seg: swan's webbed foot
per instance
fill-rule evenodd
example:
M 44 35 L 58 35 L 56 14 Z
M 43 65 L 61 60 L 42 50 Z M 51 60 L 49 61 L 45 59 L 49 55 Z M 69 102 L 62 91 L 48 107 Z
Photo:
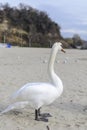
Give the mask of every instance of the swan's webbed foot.
M 43 113 L 39 115 L 43 117 L 45 118 L 46 117 L 51 117 L 53 116 L 49 113 Z
M 44 122 L 48 122 L 48 119 L 45 118 L 45 116 L 42 116 L 42 114 L 40 113 L 40 108 L 38 110 L 37 109 L 35 109 L 35 120 L 37 120 L 37 121 L 44 121 Z M 41 115 L 42 117 L 40 117 Z M 39 118 L 40 117 L 40 118 Z
M 42 117 L 51 117 L 53 116 L 49 113 L 41 113 L 40 109 L 41 111 L 41 106 L 38 110 L 38 115 Z
M 34 120 L 39 121 L 48 122 L 48 119 L 44 118 L 39 118 Z
M 35 109 L 35 120 L 39 121 L 39 117 L 38 119 L 39 114 L 37 109 Z
M 47 118 L 43 118 L 42 116 L 42 119 L 41 117 L 39 121 L 48 122 L 48 119 Z

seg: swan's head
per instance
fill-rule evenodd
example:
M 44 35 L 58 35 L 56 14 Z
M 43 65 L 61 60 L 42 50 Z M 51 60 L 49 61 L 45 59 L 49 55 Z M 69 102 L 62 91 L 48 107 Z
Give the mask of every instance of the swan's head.
M 62 46 L 63 46 L 61 42 L 56 42 L 55 44 L 54 42 L 53 48 L 57 48 L 56 49 L 65 53 L 65 51 Z

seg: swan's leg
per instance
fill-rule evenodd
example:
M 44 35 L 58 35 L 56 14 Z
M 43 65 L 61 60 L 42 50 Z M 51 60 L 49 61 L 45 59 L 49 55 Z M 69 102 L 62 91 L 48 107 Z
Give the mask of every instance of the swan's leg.
M 39 121 L 43 121 L 48 122 L 48 119 L 47 119 L 43 117 L 37 118 L 42 115 L 40 113 L 40 107 L 39 109 L 35 109 L 35 120 Z
M 49 126 L 47 126 L 47 130 L 50 130 Z
M 8 112 L 14 109 L 18 109 L 23 108 L 27 105 L 28 105 L 28 102 L 16 102 L 16 103 L 9 105 L 5 110 L 0 113 L 1 114 L 7 113 Z
M 40 111 L 41 107 L 39 109 L 35 109 L 35 120 L 39 120 L 38 116 L 42 116 L 41 115 Z
M 41 106 L 38 110 L 38 115 L 41 116 L 41 110 L 40 112 Z
M 39 120 L 38 115 L 38 111 L 39 110 L 35 109 L 35 120 L 39 121 L 37 120 Z

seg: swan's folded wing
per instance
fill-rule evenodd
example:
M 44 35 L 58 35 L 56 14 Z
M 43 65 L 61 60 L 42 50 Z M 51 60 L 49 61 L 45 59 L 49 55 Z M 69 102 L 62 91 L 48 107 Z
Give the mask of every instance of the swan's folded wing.
M 12 99 L 12 100 L 21 101 L 29 101 L 39 99 L 37 100 L 41 99 L 39 100 L 44 100 L 48 99 L 55 96 L 53 95 L 56 95 L 57 91 L 55 87 L 48 83 L 29 83 L 25 85 L 17 91 L 17 92 L 13 94 Z

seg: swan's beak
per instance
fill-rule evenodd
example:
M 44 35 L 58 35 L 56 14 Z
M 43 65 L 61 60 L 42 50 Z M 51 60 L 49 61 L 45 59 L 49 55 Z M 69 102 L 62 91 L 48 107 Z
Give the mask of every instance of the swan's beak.
M 62 47 L 61 51 L 65 53 L 66 52 Z

